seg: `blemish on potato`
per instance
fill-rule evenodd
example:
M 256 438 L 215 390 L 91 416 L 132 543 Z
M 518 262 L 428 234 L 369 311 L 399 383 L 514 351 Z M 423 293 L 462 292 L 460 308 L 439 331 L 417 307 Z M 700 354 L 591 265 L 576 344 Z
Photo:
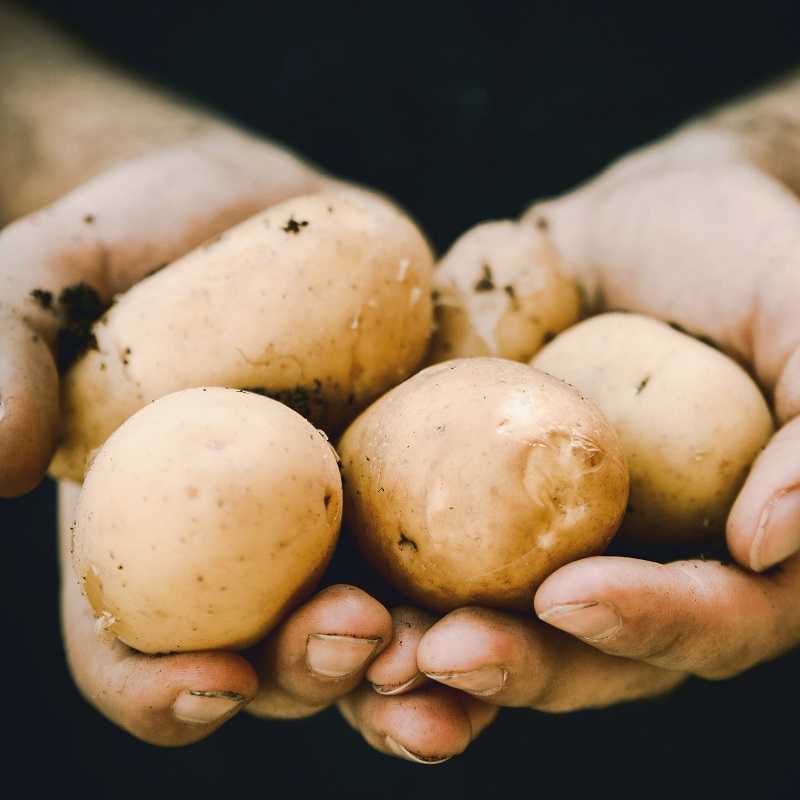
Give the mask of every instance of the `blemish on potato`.
M 487 262 L 482 265 L 482 277 L 474 284 L 474 292 L 484 292 L 493 291 L 495 288 L 491 267 Z
M 308 226 L 309 222 L 306 220 L 296 221 L 292 215 L 288 221 L 286 225 L 282 228 L 285 232 L 295 234 L 299 234 L 302 228 Z
M 513 285 L 507 285 L 503 287 L 503 289 L 510 299 L 510 303 L 512 310 L 516 311 L 520 309 L 521 305 L 520 303 Z
M 53 299 L 53 294 L 51 291 L 40 289 L 35 289 L 30 292 L 30 295 L 43 309 L 48 310 L 52 309 Z

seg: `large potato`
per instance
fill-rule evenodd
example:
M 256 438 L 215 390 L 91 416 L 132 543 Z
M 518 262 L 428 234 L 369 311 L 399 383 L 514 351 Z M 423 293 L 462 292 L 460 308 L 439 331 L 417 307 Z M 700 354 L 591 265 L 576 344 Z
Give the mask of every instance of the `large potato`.
M 252 389 L 282 401 L 334 436 L 370 401 L 412 373 L 425 353 L 432 323 L 431 276 L 434 261 L 428 243 L 416 225 L 393 204 L 367 191 L 343 190 L 297 197 L 267 209 L 162 269 L 124 293 L 94 327 L 96 343 L 64 376 L 62 405 L 63 425 L 61 442 L 50 468 L 52 476 L 81 480 L 88 453 L 101 444 L 115 428 L 145 404 L 168 393 L 193 386 L 216 385 Z
M 619 434 L 628 460 L 630 477 L 629 507 L 619 533 L 632 539 L 661 545 L 721 539 L 728 512 L 755 458 L 773 432 L 772 414 L 759 388 L 741 366 L 715 348 L 660 321 L 640 314 L 612 312 L 591 317 L 564 331 L 534 356 L 530 363 L 567 381 L 598 404 Z
M 77 503 L 72 531 L 73 565 L 81 587 L 98 617 L 98 632 L 147 653 L 211 649 L 242 649 L 262 639 L 289 610 L 310 594 L 330 560 L 339 535 L 342 510 L 341 480 L 336 456 L 324 435 L 297 413 L 275 400 L 231 388 L 194 388 L 167 395 L 138 411 L 108 438 L 91 463 Z
M 348 427 L 337 445 L 344 477 L 345 520 L 368 561 L 380 575 L 409 598 L 437 612 L 473 603 L 511 609 L 532 610 L 535 589 L 552 571 L 570 561 L 604 551 L 624 514 L 628 487 L 627 465 L 618 436 L 596 406 L 563 381 L 520 362 L 490 357 L 450 360 L 424 369 L 374 402 Z
M 434 331 L 425 363 L 430 364 L 452 358 L 479 356 L 496 356 L 527 362 L 537 350 L 557 333 L 578 320 L 582 312 L 581 298 L 576 283 L 564 275 L 559 255 L 549 240 L 534 225 L 508 220 L 497 220 L 478 225 L 461 236 L 436 265 L 433 276 L 434 306 Z

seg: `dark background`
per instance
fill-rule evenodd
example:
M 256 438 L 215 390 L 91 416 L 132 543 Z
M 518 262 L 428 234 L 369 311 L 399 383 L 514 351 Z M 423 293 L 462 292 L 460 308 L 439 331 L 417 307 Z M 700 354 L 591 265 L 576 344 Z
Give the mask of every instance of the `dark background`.
M 689 116 L 757 85 L 800 62 L 800 2 L 681 1 L 673 2 L 360 2 L 111 2 L 28 2 L 50 11 L 120 61 L 288 145 L 331 171 L 388 192 L 410 210 L 441 252 L 465 229 L 485 219 L 517 216 L 531 200 L 567 190 L 635 146 L 659 137 Z M 331 710 L 305 722 L 269 723 L 241 714 L 208 740 L 185 748 L 163 749 L 141 743 L 111 725 L 79 698 L 66 671 L 59 638 L 52 485 L 48 481 L 22 499 L 0 501 L 2 611 L 6 635 L 2 656 L 8 696 L 4 778 L 25 796 L 50 787 L 100 797 L 239 797 L 302 798 L 345 793 L 382 798 L 479 798 L 501 794 L 572 799 L 597 793 L 624 798 L 696 797 L 775 798 L 800 796 L 800 749 L 798 743 L 800 651 L 722 683 L 694 681 L 666 700 L 561 716 L 509 709 L 464 754 L 438 766 L 416 765 L 376 754 Z

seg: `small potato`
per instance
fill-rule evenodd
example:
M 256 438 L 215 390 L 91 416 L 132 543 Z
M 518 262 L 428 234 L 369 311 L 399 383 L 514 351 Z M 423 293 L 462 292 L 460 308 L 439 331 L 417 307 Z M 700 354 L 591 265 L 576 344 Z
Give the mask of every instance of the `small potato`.
M 600 407 L 619 434 L 630 468 L 630 504 L 620 529 L 620 536 L 656 545 L 719 540 L 723 536 L 727 515 L 755 458 L 774 431 L 770 407 L 755 382 L 735 361 L 711 346 L 656 319 L 635 313 L 613 312 L 593 316 L 564 331 L 532 358 L 531 364 L 571 383 Z
M 427 367 L 374 402 L 348 427 L 338 444 L 344 478 L 345 520 L 371 566 L 409 599 L 440 613 L 471 603 L 532 612 L 535 589 L 553 570 L 573 560 L 604 551 L 624 514 L 628 491 L 627 466 L 618 436 L 597 407 L 564 382 L 527 365 L 493 356 L 451 360 Z
M 373 399 L 411 374 L 424 356 L 432 323 L 431 278 L 434 260 L 428 243 L 416 225 L 401 211 L 382 197 L 365 191 L 343 189 L 293 198 L 267 209 L 179 259 L 125 292 L 93 328 L 96 343 L 68 371 L 63 379 L 61 443 L 50 466 L 51 476 L 81 481 L 87 455 L 130 415 L 156 398 L 184 388 L 213 385 L 251 389 L 284 402 L 333 436 Z
M 561 330 L 577 321 L 581 315 L 581 300 L 576 283 L 562 273 L 559 254 L 548 239 L 534 225 L 506 220 L 497 220 L 478 225 L 461 236 L 437 264 L 434 270 L 434 331 L 425 363 L 430 364 L 452 358 L 476 356 L 496 356 L 526 362 L 543 344 Z
M 219 388 L 194 388 L 167 395 L 138 411 L 113 433 L 95 455 L 79 495 L 72 530 L 73 565 L 78 582 L 98 617 L 98 633 L 146 653 L 215 649 L 244 649 L 266 636 L 288 611 L 310 594 L 331 559 L 340 532 L 342 508 L 341 479 L 336 456 L 325 436 L 297 413 L 277 401 L 239 390 Z

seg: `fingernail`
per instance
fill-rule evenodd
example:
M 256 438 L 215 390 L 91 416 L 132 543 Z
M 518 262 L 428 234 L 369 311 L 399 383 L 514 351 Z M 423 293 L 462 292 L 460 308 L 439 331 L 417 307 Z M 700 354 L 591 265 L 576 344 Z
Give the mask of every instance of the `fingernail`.
M 615 634 L 621 626 L 622 622 L 616 611 L 608 603 L 597 601 L 592 601 L 587 603 L 577 604 L 567 604 L 554 606 L 539 615 L 539 619 L 570 634 L 587 639 L 605 639 Z
M 202 724 L 207 724 L 217 722 L 229 715 L 244 704 L 245 698 L 240 694 L 222 691 L 217 692 L 183 691 L 176 698 L 173 704 L 173 712 L 176 718 L 184 722 Z
M 390 737 L 386 735 L 385 740 L 386 744 L 391 751 L 397 755 L 405 759 L 416 763 L 425 764 L 438 764 L 448 760 L 452 756 L 442 757 L 433 757 L 429 758 L 423 757 L 413 754 Z
M 308 666 L 315 672 L 324 677 L 339 678 L 352 674 L 362 667 L 373 653 L 380 642 L 380 638 L 370 639 L 362 639 L 353 637 L 325 634 L 311 634 L 307 639 L 306 657 Z
M 800 489 L 793 489 L 774 499 L 764 509 L 751 550 L 751 568 L 757 572 L 761 572 L 779 563 L 800 549 Z
M 372 684 L 374 690 L 380 694 L 388 696 L 398 694 L 408 689 L 420 679 L 422 675 L 421 673 L 417 673 L 412 679 L 400 684 Z
M 494 694 L 505 686 L 507 679 L 507 672 L 499 666 L 488 666 L 471 671 L 462 673 L 442 674 L 425 673 L 431 678 L 452 687 L 482 696 L 488 696 Z

